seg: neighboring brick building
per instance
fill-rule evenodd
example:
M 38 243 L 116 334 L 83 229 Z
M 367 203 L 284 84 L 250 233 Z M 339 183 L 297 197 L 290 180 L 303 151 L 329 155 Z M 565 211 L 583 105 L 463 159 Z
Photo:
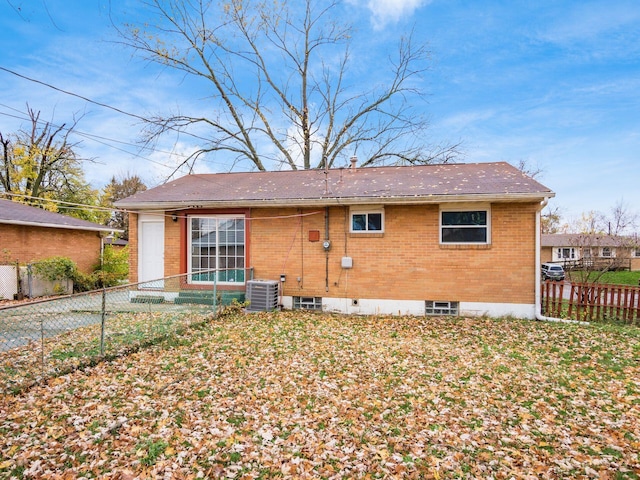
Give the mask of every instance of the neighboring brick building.
M 213 278 L 204 270 L 218 267 L 217 289 L 243 289 L 248 277 L 280 281 L 280 302 L 286 309 L 307 306 L 348 313 L 423 314 L 443 312 L 534 317 L 539 270 L 540 209 L 553 192 L 505 162 L 489 163 L 317 170 L 190 175 L 119 201 L 118 206 L 135 211 L 130 218 L 130 279 L 143 281 L 183 273 L 193 274 L 185 288 L 211 288 Z
M 541 241 L 541 256 L 543 262 L 549 262 L 560 263 L 567 267 L 602 269 L 607 269 L 611 270 L 622 269 L 635 271 L 640 270 L 640 240 L 635 236 L 620 236 L 601 234 L 543 234 Z
M 7 200 L 0 199 L 0 263 L 17 261 L 24 264 L 51 257 L 67 257 L 74 261 L 82 272 L 89 273 L 99 263 L 104 237 L 113 232 L 112 228 Z

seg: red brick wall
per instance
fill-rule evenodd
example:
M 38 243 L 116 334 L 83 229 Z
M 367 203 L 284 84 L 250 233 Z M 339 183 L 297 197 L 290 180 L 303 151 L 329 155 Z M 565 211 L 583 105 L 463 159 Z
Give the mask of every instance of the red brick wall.
M 385 206 L 385 232 L 381 234 L 349 234 L 349 207 L 329 207 L 329 237 L 332 243 L 328 258 L 322 246 L 325 235 L 325 208 L 268 208 L 250 210 L 247 228 L 249 243 L 247 265 L 254 268 L 254 278 L 278 280 L 285 273 L 284 295 L 420 300 L 426 299 L 471 302 L 534 303 L 535 226 L 536 204 L 492 204 L 491 209 L 491 245 L 449 246 L 439 245 L 439 205 L 407 206 Z M 185 223 L 168 221 L 165 225 L 165 275 L 172 275 L 186 272 Z M 137 220 L 133 214 L 130 220 L 130 278 L 134 282 L 137 274 Z M 353 257 L 353 269 L 343 269 L 340 262 L 343 256 Z M 320 231 L 320 241 L 309 241 L 309 231 Z
M 186 269 L 186 265 L 181 267 L 181 259 L 184 255 L 185 250 L 181 250 L 181 232 L 182 228 L 186 228 L 186 219 L 183 217 L 174 222 L 170 216 L 165 217 L 165 247 L 164 268 L 165 276 L 169 276 L 181 273 L 185 273 Z
M 1 224 L 0 229 L 0 260 L 18 261 L 23 265 L 34 261 L 57 256 L 69 258 L 75 262 L 80 270 L 86 273 L 91 272 L 100 261 L 101 241 L 99 232 L 90 231 Z
M 129 213 L 129 240 L 128 238 L 129 246 L 129 283 L 137 283 L 138 279 L 138 215 L 134 213 Z
M 439 246 L 439 206 L 385 206 L 385 234 L 364 235 L 348 233 L 348 207 L 334 207 L 329 209 L 330 252 L 328 282 L 326 272 L 326 255 L 322 247 L 325 231 L 324 209 L 314 216 L 296 218 L 260 220 L 261 217 L 293 215 L 300 211 L 293 209 L 256 209 L 252 211 L 251 255 L 250 262 L 257 278 L 278 279 L 283 272 L 288 277 L 283 289 L 285 295 L 421 300 L 427 299 L 478 302 L 534 303 L 535 228 L 536 204 L 493 204 L 491 208 L 491 244 L 487 246 Z M 343 269 L 340 262 L 343 256 L 353 257 L 353 269 Z M 309 230 L 320 230 L 321 242 L 308 241 Z

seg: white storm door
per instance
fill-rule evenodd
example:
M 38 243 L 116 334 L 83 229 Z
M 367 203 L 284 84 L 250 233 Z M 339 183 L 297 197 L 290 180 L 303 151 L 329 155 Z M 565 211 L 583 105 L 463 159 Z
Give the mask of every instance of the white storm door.
M 164 276 L 164 217 L 153 215 L 140 215 L 139 220 L 139 235 L 138 282 L 149 282 L 140 286 L 147 288 L 164 288 L 164 283 L 162 279 Z

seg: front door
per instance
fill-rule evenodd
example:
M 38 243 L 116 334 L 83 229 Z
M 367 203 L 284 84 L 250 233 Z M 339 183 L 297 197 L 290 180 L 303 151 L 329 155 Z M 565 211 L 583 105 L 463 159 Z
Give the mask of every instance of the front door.
M 150 215 L 140 215 L 139 220 L 139 257 L 138 278 L 139 282 L 146 282 L 140 287 L 147 288 L 164 288 L 164 283 L 162 279 L 164 276 L 164 219 L 162 216 Z

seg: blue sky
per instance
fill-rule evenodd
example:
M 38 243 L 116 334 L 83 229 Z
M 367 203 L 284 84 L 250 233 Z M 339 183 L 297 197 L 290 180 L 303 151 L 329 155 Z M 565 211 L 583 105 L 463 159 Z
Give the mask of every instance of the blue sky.
M 357 29 L 361 39 L 376 39 L 378 46 L 413 27 L 419 40 L 428 41 L 433 61 L 423 80 L 429 101 L 424 106 L 430 119 L 433 141 L 463 142 L 464 162 L 508 161 L 514 164 L 523 161 L 543 171 L 538 179 L 557 193 L 551 204 L 560 208 L 566 220 L 593 209 L 606 213 L 620 200 L 640 214 L 640 4 L 636 1 L 493 1 L 347 0 L 358 19 Z M 199 101 L 198 93 L 186 88 L 183 77 L 144 63 L 119 44 L 110 22 L 109 11 L 136 12 L 141 2 L 98 0 L 0 0 L 0 66 L 105 104 L 143 116 L 169 109 L 179 104 Z M 0 132 L 14 132 L 22 125 L 27 103 L 54 123 L 71 122 L 74 115 L 82 116 L 77 127 L 81 155 L 94 161 L 84 165 L 87 178 L 97 189 L 105 185 L 113 174 L 138 173 L 150 187 L 160 183 L 169 172 L 177 153 L 190 153 L 196 146 L 187 144 L 159 143 L 155 151 L 140 153 L 135 145 L 142 126 L 135 119 L 0 70 Z M 231 163 L 219 158 L 212 162 L 202 162 L 200 171 L 229 170 Z

